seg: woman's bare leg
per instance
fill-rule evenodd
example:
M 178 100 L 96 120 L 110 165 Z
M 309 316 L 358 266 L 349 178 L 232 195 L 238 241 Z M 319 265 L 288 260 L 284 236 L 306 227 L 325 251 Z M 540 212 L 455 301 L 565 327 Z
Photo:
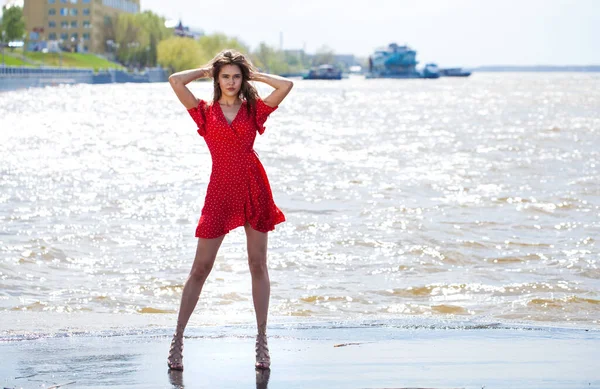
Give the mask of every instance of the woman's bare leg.
M 169 354 L 169 367 L 175 370 L 181 370 L 183 367 L 182 362 L 183 334 L 190 317 L 196 306 L 203 286 L 211 271 L 220 246 L 225 236 L 226 235 L 213 239 L 205 239 L 199 238 L 194 263 L 184 286 L 179 311 L 176 329 Z
M 266 331 L 270 293 L 270 283 L 267 266 L 267 252 L 268 234 L 254 230 L 249 224 L 245 224 L 245 228 L 247 239 L 248 258 L 252 281 L 252 294 L 256 317 L 258 333 L 257 340 L 257 358 L 256 367 L 264 369 L 270 367 L 270 358 L 266 338 Z

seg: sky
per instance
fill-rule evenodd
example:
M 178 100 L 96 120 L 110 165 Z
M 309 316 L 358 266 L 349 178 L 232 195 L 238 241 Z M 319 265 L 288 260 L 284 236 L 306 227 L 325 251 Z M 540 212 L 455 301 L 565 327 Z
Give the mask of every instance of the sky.
M 186 26 L 203 31 L 208 34 L 218 32 L 237 37 L 251 48 L 255 48 L 261 42 L 283 49 L 304 49 L 311 54 L 325 46 L 340 54 L 367 56 L 375 49 L 392 43 L 407 44 L 417 51 L 417 60 L 422 63 L 434 62 L 441 66 L 522 65 L 600 65 L 600 0 L 339 0 L 227 0 L 216 2 L 184 0 L 141 0 L 142 10 L 150 10 L 169 19 L 181 19 Z
M 443 67 L 461 66 L 470 67 L 490 65 L 600 65 L 600 0 L 301 0 L 225 0 L 218 2 L 205 2 L 198 0 L 141 0 L 142 10 L 150 10 L 169 19 L 182 20 L 184 25 L 203 31 L 208 34 L 218 32 L 237 37 L 252 49 L 262 42 L 285 49 L 304 49 L 310 54 L 326 46 L 337 54 L 352 54 L 366 57 L 376 49 L 393 42 L 408 45 L 417 51 L 417 60 L 421 63 L 434 62 Z M 0 0 L 1 4 L 22 0 Z

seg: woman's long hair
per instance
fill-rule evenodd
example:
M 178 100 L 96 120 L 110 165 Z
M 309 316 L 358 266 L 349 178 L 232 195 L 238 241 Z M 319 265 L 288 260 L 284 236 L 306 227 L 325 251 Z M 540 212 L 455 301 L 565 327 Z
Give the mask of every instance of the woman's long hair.
M 218 80 L 221 70 L 226 65 L 236 65 L 240 68 L 242 75 L 242 82 L 239 94 L 239 98 L 246 101 L 248 113 L 255 107 L 256 101 L 258 98 L 258 94 L 254 86 L 249 83 L 250 77 L 250 71 L 255 72 L 256 70 L 250 61 L 242 54 L 236 50 L 226 49 L 217 54 L 213 60 L 211 61 L 214 90 L 214 97 L 213 102 L 217 103 L 222 94 Z

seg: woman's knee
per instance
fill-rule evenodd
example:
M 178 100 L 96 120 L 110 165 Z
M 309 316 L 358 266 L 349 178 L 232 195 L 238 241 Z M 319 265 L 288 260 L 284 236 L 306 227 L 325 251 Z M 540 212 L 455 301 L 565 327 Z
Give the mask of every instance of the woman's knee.
M 249 254 L 248 259 L 251 275 L 261 275 L 267 273 L 267 258 L 266 253 L 258 253 L 254 254 Z
M 212 269 L 213 265 L 213 264 L 209 262 L 210 263 L 203 263 L 195 264 L 192 268 L 190 272 L 190 278 L 191 278 L 197 281 L 202 281 L 206 280 Z

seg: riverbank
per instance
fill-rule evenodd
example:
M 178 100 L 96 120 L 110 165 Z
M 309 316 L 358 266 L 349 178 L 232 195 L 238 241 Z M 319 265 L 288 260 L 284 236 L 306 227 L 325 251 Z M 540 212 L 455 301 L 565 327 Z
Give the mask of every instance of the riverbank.
M 135 83 L 166 82 L 168 77 L 166 71 L 161 68 L 152 68 L 146 69 L 142 72 L 130 73 L 122 70 L 112 69 L 96 72 L 91 68 L 38 67 L 4 66 L 0 66 L 0 91 L 7 91 L 35 87 L 53 86 L 65 84 L 97 84 L 120 83 Z
M 270 347 L 273 361 L 271 373 L 256 374 L 253 367 L 253 325 L 191 327 L 187 330 L 185 344 L 185 372 L 168 374 L 166 364 L 171 328 L 160 328 L 149 330 L 97 331 L 56 335 L 27 340 L 3 337 L 0 346 L 3 362 L 0 368 L 3 388 L 51 387 L 55 385 L 71 388 L 184 388 L 271 388 L 402 388 L 406 387 L 449 388 L 587 388 L 600 386 L 600 374 L 593 363 L 600 358 L 600 332 L 595 330 L 489 324 L 473 325 L 447 322 L 443 325 L 405 325 L 401 323 L 365 322 L 295 322 L 270 325 Z
M 123 70 L 127 69 L 119 63 L 111 61 L 101 56 L 95 54 L 87 53 L 55 52 L 25 51 L 20 48 L 12 50 L 6 49 L 3 54 L 3 64 L 6 66 L 24 66 L 33 68 L 46 67 L 60 67 L 69 68 L 92 69 L 95 71 L 104 71 L 108 69 Z

